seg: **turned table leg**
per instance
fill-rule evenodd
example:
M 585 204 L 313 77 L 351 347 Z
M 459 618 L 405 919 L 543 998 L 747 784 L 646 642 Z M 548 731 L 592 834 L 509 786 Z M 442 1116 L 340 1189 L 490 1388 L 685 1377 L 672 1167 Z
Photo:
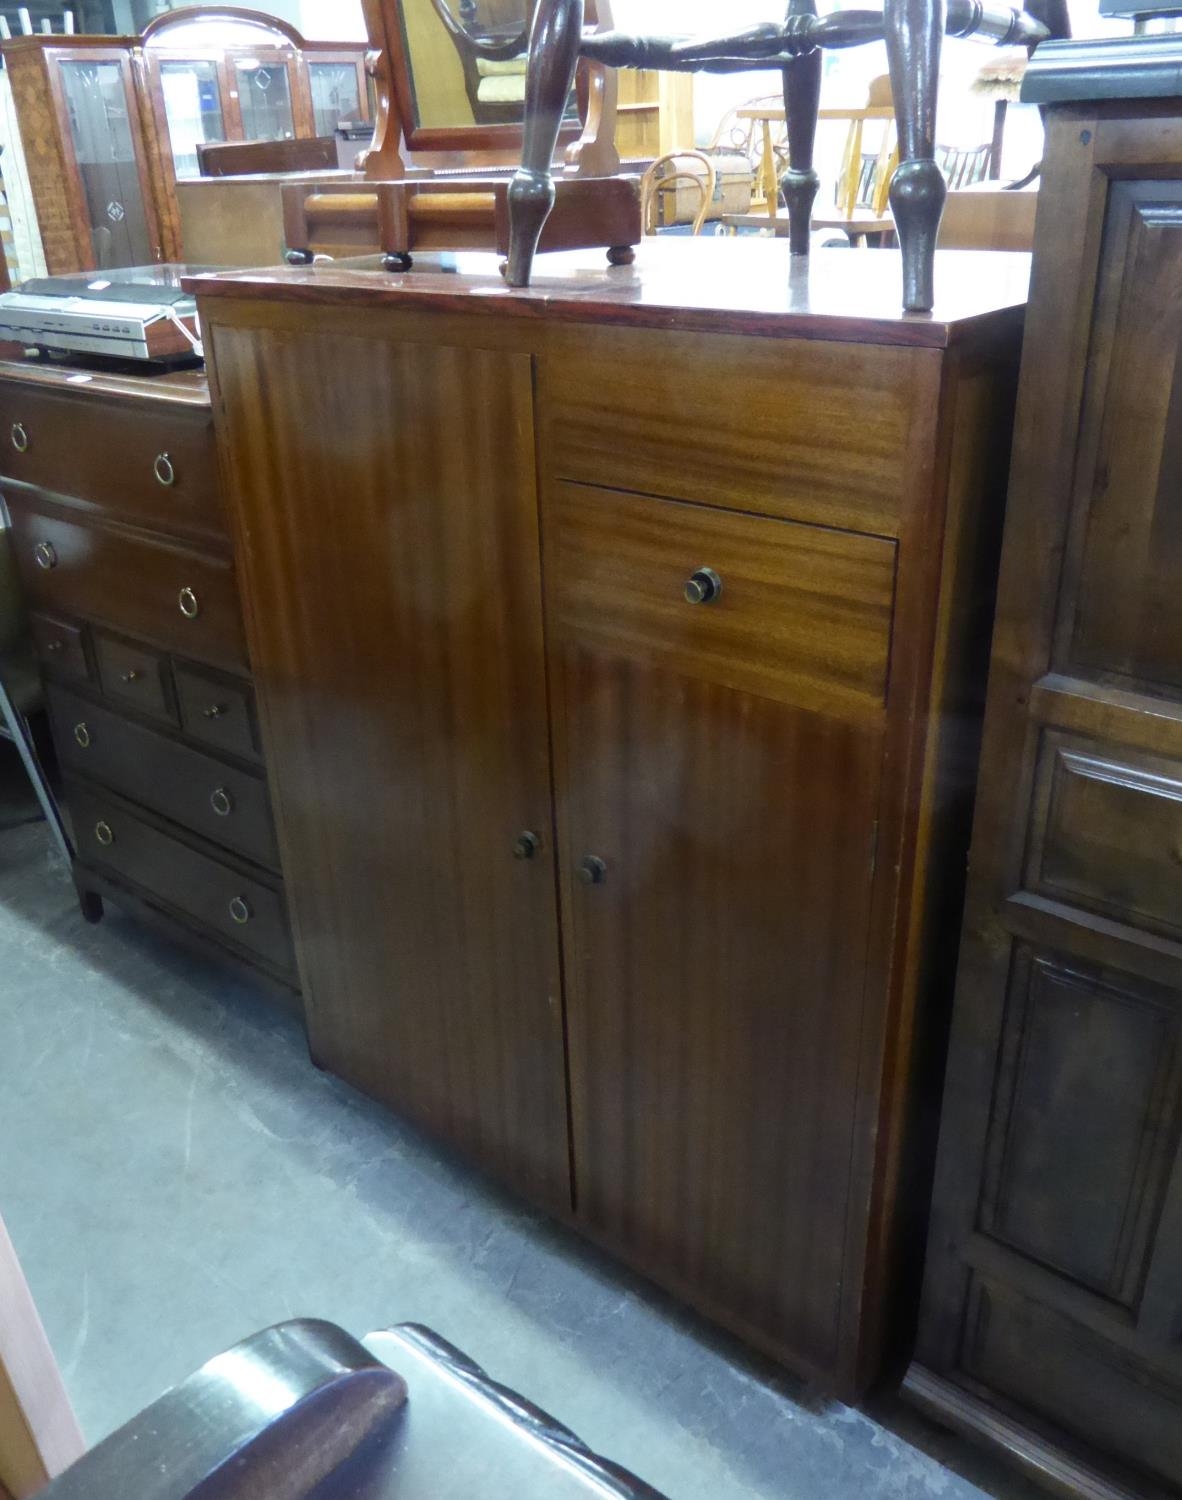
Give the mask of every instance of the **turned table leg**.
M 797 256 L 807 256 L 810 248 L 811 216 L 820 180 L 812 164 L 818 116 L 823 53 L 818 48 L 792 59 L 783 70 L 783 85 L 789 164 L 779 183 L 788 209 L 790 253 Z M 787 15 L 817 15 L 814 0 L 790 0 Z
M 943 176 L 934 158 L 938 73 L 944 26 L 944 0 L 884 0 L 885 35 L 899 140 L 900 162 L 891 183 L 889 196 L 902 253 L 904 284 L 904 306 L 907 311 L 930 311 L 933 304 L 933 281 L 935 248 L 946 192 Z
M 554 201 L 555 192 L 551 173 L 561 122 L 574 78 L 583 26 L 584 0 L 539 0 L 531 28 L 524 113 L 522 161 L 508 189 L 510 229 L 509 252 L 503 271 L 510 286 L 528 286 L 538 241 Z

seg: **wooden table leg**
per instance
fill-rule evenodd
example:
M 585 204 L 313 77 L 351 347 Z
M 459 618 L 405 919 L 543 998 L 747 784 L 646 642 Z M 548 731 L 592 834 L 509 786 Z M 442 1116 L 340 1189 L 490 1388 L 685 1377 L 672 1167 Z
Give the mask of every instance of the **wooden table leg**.
M 884 0 L 885 35 L 899 141 L 900 163 L 892 179 L 889 196 L 902 253 L 904 284 L 904 306 L 907 311 L 930 311 L 933 304 L 933 280 L 935 248 L 946 192 L 943 176 L 934 158 L 938 73 L 945 15 L 944 0 Z
M 528 286 L 539 238 L 556 196 L 551 171 L 561 123 L 574 78 L 584 18 L 584 0 L 539 0 L 531 28 L 524 112 L 522 162 L 508 189 L 510 230 L 508 258 L 501 270 L 511 286 Z
M 810 247 L 811 215 L 820 180 L 813 166 L 814 143 L 818 116 L 823 53 L 817 49 L 793 59 L 783 70 L 783 84 L 789 163 L 780 184 L 788 209 L 790 254 L 807 257 Z M 814 0 L 790 0 L 788 15 L 817 15 Z

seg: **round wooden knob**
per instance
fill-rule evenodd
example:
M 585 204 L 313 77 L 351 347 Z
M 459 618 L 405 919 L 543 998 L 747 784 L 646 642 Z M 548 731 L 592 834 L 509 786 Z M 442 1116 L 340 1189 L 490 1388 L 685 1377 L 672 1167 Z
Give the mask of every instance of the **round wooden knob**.
M 602 884 L 606 878 L 607 868 L 605 861 L 597 856 L 591 855 L 584 858 L 579 867 L 579 878 L 585 885 L 595 885 Z

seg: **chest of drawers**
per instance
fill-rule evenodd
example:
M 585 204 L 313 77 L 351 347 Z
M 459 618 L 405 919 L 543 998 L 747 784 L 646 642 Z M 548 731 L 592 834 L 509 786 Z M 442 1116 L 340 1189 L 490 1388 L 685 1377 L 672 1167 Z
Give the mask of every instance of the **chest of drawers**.
M 297 985 L 264 766 L 261 760 L 235 571 L 221 507 L 209 401 L 201 376 L 117 377 L 11 362 L 0 364 L 0 486 L 25 591 L 76 848 L 75 878 L 85 912 L 96 920 L 107 897 L 204 950 L 247 966 L 289 994 Z

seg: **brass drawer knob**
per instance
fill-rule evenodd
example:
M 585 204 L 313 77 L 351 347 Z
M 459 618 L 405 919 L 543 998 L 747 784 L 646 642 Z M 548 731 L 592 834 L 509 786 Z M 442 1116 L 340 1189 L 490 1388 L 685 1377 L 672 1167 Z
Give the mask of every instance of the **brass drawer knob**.
M 540 849 L 541 841 L 535 833 L 527 830 L 520 833 L 514 841 L 512 849 L 514 858 L 521 860 L 528 860 L 533 858 Z
M 251 919 L 253 915 L 252 909 L 244 897 L 236 896 L 229 902 L 229 913 L 233 921 L 239 925 L 246 925 Z
M 721 594 L 723 585 L 720 577 L 712 568 L 704 567 L 696 570 L 691 574 L 684 587 L 684 596 L 690 604 L 709 604 L 715 602 Z
M 95 824 L 95 837 L 99 844 L 104 847 L 108 847 L 114 843 L 114 834 L 109 824 L 105 820 L 101 820 Z
M 27 432 L 23 424 L 19 422 L 14 422 L 11 427 L 11 441 L 15 450 L 20 453 L 25 453 L 29 446 L 29 440 Z
M 579 879 L 586 885 L 600 885 L 606 880 L 607 867 L 606 862 L 598 856 L 591 855 L 584 858 L 579 867 Z
M 85 722 L 81 722 L 75 725 L 73 733 L 76 742 L 81 748 L 85 749 L 89 747 L 91 743 L 91 738 L 89 728 Z
M 187 619 L 196 619 L 201 611 L 198 599 L 194 591 L 191 587 L 186 586 L 179 591 L 178 600 L 180 611 Z
M 218 817 L 227 817 L 232 813 L 234 806 L 233 798 L 225 788 L 219 787 L 210 794 L 210 804 L 213 811 Z
M 143 674 L 137 669 L 131 669 L 121 674 L 119 680 L 124 684 L 131 684 L 141 679 Z
M 34 559 L 38 567 L 47 571 L 56 567 L 58 561 L 56 551 L 52 544 L 46 541 L 41 541 L 36 544 L 33 550 Z
M 159 484 L 164 487 L 172 487 L 176 481 L 176 471 L 170 456 L 166 451 L 156 455 L 153 466 L 154 475 Z

